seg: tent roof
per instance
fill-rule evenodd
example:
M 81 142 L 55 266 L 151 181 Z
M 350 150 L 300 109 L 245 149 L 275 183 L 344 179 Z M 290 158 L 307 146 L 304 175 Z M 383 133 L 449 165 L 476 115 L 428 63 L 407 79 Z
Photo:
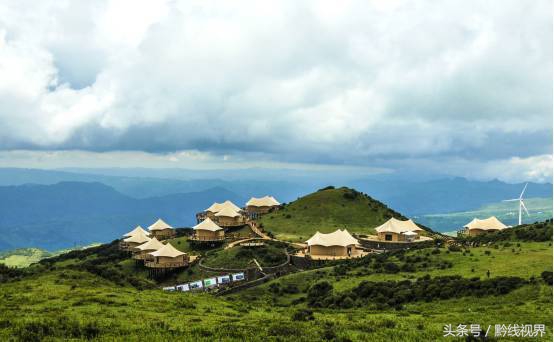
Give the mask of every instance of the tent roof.
M 139 231 L 132 236 L 124 239 L 123 242 L 139 243 L 141 244 L 146 242 L 150 240 L 150 238 L 146 235 L 148 234 Z
M 412 231 L 408 231 L 401 234 L 408 236 L 414 236 L 418 234 Z
M 123 237 L 130 237 L 134 235 L 139 232 L 141 232 L 145 234 L 146 235 L 148 235 L 148 232 L 146 231 L 139 225 L 131 231 L 123 235 Z
M 175 248 L 170 244 L 172 243 L 168 243 L 162 247 L 158 250 L 154 252 L 148 253 L 151 255 L 155 257 L 168 257 L 172 258 L 176 257 L 187 254 L 185 253 L 180 251 Z
M 157 221 L 147 228 L 151 231 L 156 230 L 173 229 L 173 227 L 168 224 L 160 218 Z
M 220 210 L 221 210 L 222 203 L 220 203 L 214 202 L 211 206 L 204 210 L 204 211 L 208 212 L 207 211 L 214 213 L 216 213 Z
M 138 249 L 142 251 L 149 250 L 155 251 L 158 250 L 164 246 L 164 244 L 159 241 L 156 237 L 154 237 L 147 242 L 136 247 Z
M 271 196 L 265 196 L 261 198 L 252 197 L 246 204 L 246 206 L 253 206 L 257 207 L 270 206 L 276 206 L 281 204 L 273 197 Z
M 216 213 L 215 216 L 218 217 L 224 216 L 227 217 L 235 217 L 240 216 L 240 214 L 230 206 L 226 206 Z
M 401 233 L 411 231 L 423 231 L 423 229 L 417 226 L 411 219 L 403 221 L 395 218 L 392 218 L 380 226 L 374 229 L 379 233 L 387 232 L 400 234 Z
M 314 234 L 310 239 L 306 241 L 309 246 L 316 245 L 327 246 L 341 246 L 345 247 L 351 245 L 358 245 L 358 240 L 353 237 L 346 229 L 342 230 L 339 229 L 334 232 L 326 234 L 320 233 L 319 231 Z
M 508 227 L 504 224 L 494 216 L 492 216 L 486 219 L 479 219 L 475 218 L 470 222 L 464 226 L 470 230 L 474 229 L 491 230 L 501 230 L 506 228 Z
M 236 205 L 232 202 L 228 200 L 224 202 L 223 201 L 222 208 L 220 209 L 229 208 L 237 212 L 241 211 L 241 208 Z
M 208 211 L 213 213 L 217 213 L 225 208 L 229 208 L 238 213 L 241 209 L 232 202 L 228 200 L 224 201 L 226 202 L 220 203 L 216 203 L 218 202 L 213 203 L 210 207 L 204 210 L 204 211 Z
M 218 231 L 224 229 L 220 227 L 215 223 L 208 217 L 200 223 L 193 227 L 194 230 L 199 230 Z

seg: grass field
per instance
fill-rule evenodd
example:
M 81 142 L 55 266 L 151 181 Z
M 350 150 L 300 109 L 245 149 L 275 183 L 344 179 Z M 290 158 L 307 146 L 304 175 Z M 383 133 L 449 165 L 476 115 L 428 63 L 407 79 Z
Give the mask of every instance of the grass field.
M 383 223 L 391 217 L 400 217 L 401 215 L 388 208 L 383 204 L 362 194 L 346 188 L 321 190 L 303 197 L 287 205 L 282 210 L 266 215 L 261 219 L 264 229 L 271 231 L 278 239 L 294 241 L 305 241 L 317 231 L 326 233 L 345 228 L 352 232 L 363 234 L 374 233 L 374 228 Z
M 290 299 L 300 297 L 303 293 L 275 296 L 270 293 L 271 283 L 229 297 L 217 297 L 204 293 L 166 293 L 157 289 L 140 291 L 128 286 L 118 286 L 111 282 L 86 272 L 67 269 L 57 269 L 19 281 L 0 284 L 0 340 L 12 339 L 31 340 L 47 336 L 60 339 L 141 340 L 284 340 L 310 341 L 328 339 L 359 341 L 390 341 L 392 337 L 398 341 L 442 340 L 444 324 L 488 324 L 546 324 L 548 335 L 541 340 L 552 340 L 552 287 L 539 283 L 526 285 L 506 295 L 475 298 L 471 297 L 405 304 L 402 310 L 387 308 L 313 309 L 313 320 L 303 321 L 293 317 L 296 312 L 307 309 L 305 303 L 291 304 Z M 472 257 L 458 252 L 447 253 L 443 249 L 441 254 L 432 255 L 438 259 L 451 260 L 452 268 L 427 272 L 365 275 L 356 275 L 362 268 L 356 267 L 336 279 L 331 268 L 293 274 L 274 281 L 284 283 L 295 280 L 302 286 L 323 279 L 333 282 L 336 292 L 350 287 L 346 283 L 358 283 L 365 279 L 377 280 L 419 275 L 425 273 L 444 274 L 458 272 L 471 275 Z M 506 264 L 512 249 L 491 249 L 492 256 L 483 254 L 488 248 L 472 248 L 474 257 L 499 273 L 523 276 L 533 275 L 546 268 L 551 268 L 551 251 L 546 243 L 521 243 L 520 263 L 510 267 Z M 542 264 L 526 269 L 522 264 L 540 260 Z M 408 253 L 414 255 L 431 251 L 427 249 Z
M 196 265 L 173 274 L 160 282 L 147 279 L 147 271 L 117 249 L 117 242 L 61 255 L 24 269 L 0 268 L 0 341 L 78 340 L 127 341 L 159 340 L 236 341 L 317 341 L 322 340 L 345 341 L 423 341 L 442 340 L 445 324 L 480 324 L 485 330 L 488 325 L 503 324 L 545 324 L 547 334 L 538 340 L 552 341 L 552 286 L 545 271 L 552 272 L 552 245 L 551 241 L 535 242 L 551 238 L 551 221 L 538 224 L 514 228 L 509 234 L 497 233 L 481 239 L 481 247 L 460 248 L 455 246 L 393 252 L 340 262 L 320 268 L 288 274 L 261 285 L 226 296 L 215 296 L 209 293 L 170 293 L 162 291 L 160 287 L 214 276 Z M 171 241 L 177 248 L 194 254 L 199 253 L 205 255 L 205 262 L 218 267 L 231 267 L 254 257 L 263 263 L 264 257 L 277 264 L 284 246 L 273 242 L 260 249 L 232 248 L 228 249 L 196 250 L 182 237 Z M 439 293 L 430 297 L 395 290 L 385 297 L 381 294 L 388 288 L 395 288 L 402 280 L 407 288 L 426 286 L 425 291 Z M 489 284 L 505 276 L 514 277 L 492 288 L 495 292 L 469 293 L 463 291 L 485 283 Z M 315 305 L 309 299 L 320 284 L 327 284 L 329 292 Z M 367 285 L 381 287 L 378 297 L 364 297 L 359 288 Z M 458 280 L 443 287 L 445 275 Z M 465 284 L 474 277 L 469 286 L 462 288 L 458 284 Z M 405 300 L 401 302 L 390 301 L 403 296 Z M 330 305 L 320 305 L 329 299 L 333 300 Z M 519 338 L 501 338 L 515 341 Z
M 229 249 L 219 250 L 209 254 L 204 263 L 207 266 L 219 268 L 245 268 L 253 265 L 252 259 L 255 259 L 259 262 L 261 266 L 269 267 L 278 265 L 286 262 L 287 258 L 285 251 L 286 245 L 282 243 L 272 242 L 266 241 L 263 247 L 246 247 L 236 246 Z
M 283 286 L 293 284 L 302 289 L 306 289 L 323 278 L 330 282 L 336 290 L 346 290 L 355 286 L 364 280 L 373 281 L 378 281 L 412 279 L 429 274 L 433 277 L 448 275 L 460 275 L 464 277 L 478 277 L 484 279 L 488 270 L 491 277 L 506 276 L 516 276 L 524 278 L 528 278 L 532 276 L 539 277 L 543 271 L 552 271 L 552 246 L 547 242 L 520 242 L 520 247 L 516 247 L 517 243 L 513 243 L 513 246 L 496 249 L 491 247 L 480 247 L 470 248 L 465 255 L 461 252 L 449 252 L 444 248 L 439 249 L 441 254 L 432 254 L 432 248 L 412 251 L 405 254 L 409 256 L 425 256 L 429 257 L 428 267 L 422 267 L 413 272 L 399 272 L 394 274 L 373 272 L 370 267 L 356 267 L 343 274 L 336 275 L 333 266 L 291 274 L 269 283 L 263 285 L 255 289 L 250 289 L 240 294 L 248 298 L 255 293 L 259 299 L 259 289 L 269 289 L 272 283 L 279 283 Z M 290 298 L 282 295 L 281 299 L 285 302 L 290 302 Z M 452 267 L 440 268 L 440 265 L 450 263 Z M 392 258 L 392 262 L 401 263 L 398 259 Z M 293 295 L 294 299 L 298 296 Z

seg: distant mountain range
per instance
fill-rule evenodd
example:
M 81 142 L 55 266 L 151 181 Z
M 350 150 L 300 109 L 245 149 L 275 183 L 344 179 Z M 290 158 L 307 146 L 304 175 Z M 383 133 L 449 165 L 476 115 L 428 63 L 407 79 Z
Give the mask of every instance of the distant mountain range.
M 160 217 L 176 227 L 189 227 L 195 224 L 195 213 L 206 208 L 215 201 L 231 200 L 242 205 L 247 199 L 223 188 L 212 188 L 203 191 L 138 199 L 122 194 L 110 187 L 100 183 L 70 182 L 62 182 L 54 185 L 36 185 L 4 186 L 0 187 L 0 250 L 32 246 L 52 250 L 93 243 L 109 241 L 116 238 L 140 224 L 145 228 Z
M 238 170 L 228 179 L 177 179 L 146 177 L 131 177 L 50 170 L 0 168 L 0 250 L 24 247 L 36 247 L 54 250 L 97 242 L 105 242 L 118 237 L 138 224 L 147 226 L 160 216 L 175 226 L 189 226 L 194 224 L 194 214 L 204 209 L 214 202 L 229 199 L 242 206 L 250 196 L 272 195 L 282 202 L 289 202 L 328 185 L 340 186 L 345 185 L 367 194 L 406 216 L 417 216 L 471 211 L 502 200 L 517 197 L 524 184 L 508 184 L 500 181 L 480 182 L 457 178 L 421 181 L 409 181 L 396 179 L 352 178 L 324 178 L 320 172 L 311 179 L 308 172 L 302 177 L 295 171 L 289 180 L 284 173 L 277 176 L 273 173 L 259 170 L 254 179 L 240 179 Z M 552 184 L 529 183 L 526 197 L 552 198 Z M 441 220 L 441 227 L 429 226 L 438 230 L 452 226 Z M 207 174 L 214 177 L 218 174 L 212 172 Z M 253 171 L 249 170 L 245 175 L 252 175 Z
M 408 216 L 427 214 L 457 212 L 477 209 L 488 204 L 519 197 L 525 183 L 511 184 L 495 180 L 485 182 L 468 180 L 464 178 L 449 178 L 418 182 L 414 182 L 398 180 L 394 181 L 389 180 L 385 181 L 366 179 L 352 181 L 349 185 L 385 203 L 390 207 Z M 525 198 L 552 198 L 552 184 L 548 183 L 543 184 L 530 182 L 525 193 Z
M 315 190 L 330 185 L 351 187 L 366 193 L 405 215 L 411 216 L 416 215 L 465 211 L 477 209 L 484 205 L 519 196 L 524 184 L 511 184 L 495 180 L 486 182 L 469 180 L 462 178 L 447 178 L 431 180 L 409 180 L 391 177 L 375 176 L 361 177 L 357 174 L 342 174 L 311 171 L 258 169 L 245 169 L 241 178 L 241 170 L 226 171 L 186 170 L 173 169 L 167 170 L 129 169 L 127 174 L 140 175 L 131 177 L 121 176 L 128 169 L 91 169 L 89 173 L 85 173 L 86 169 L 78 169 L 73 172 L 66 171 L 10 168 L 0 168 L 0 185 L 20 185 L 28 183 L 41 184 L 53 184 L 64 181 L 89 182 L 99 182 L 114 188 L 118 192 L 134 198 L 146 198 L 181 193 L 199 192 L 218 187 L 226 189 L 242 197 L 273 195 L 283 202 L 289 202 Z M 552 184 L 529 183 L 525 197 L 535 197 L 552 198 Z

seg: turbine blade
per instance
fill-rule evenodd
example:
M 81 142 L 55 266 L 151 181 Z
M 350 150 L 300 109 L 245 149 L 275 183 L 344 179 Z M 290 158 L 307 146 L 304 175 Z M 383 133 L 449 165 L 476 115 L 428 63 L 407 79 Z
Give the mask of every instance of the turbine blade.
M 528 216 L 530 216 L 528 211 L 523 201 L 520 201 L 521 206 L 523 207 Z
M 525 191 L 527 187 L 528 183 L 526 183 L 521 193 L 519 198 L 521 199 L 522 198 Z
M 517 198 L 519 199 L 513 199 L 503 200 L 503 202 L 507 202 L 518 201 L 521 199 Z

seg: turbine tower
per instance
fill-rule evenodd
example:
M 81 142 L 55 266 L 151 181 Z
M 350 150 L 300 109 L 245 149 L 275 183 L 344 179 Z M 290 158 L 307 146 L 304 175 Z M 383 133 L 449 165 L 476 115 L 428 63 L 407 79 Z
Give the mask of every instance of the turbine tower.
M 504 200 L 505 202 L 518 201 L 519 201 L 519 208 L 518 225 L 521 225 L 522 223 L 522 208 L 526 213 L 528 217 L 529 215 L 529 213 L 524 203 L 523 198 L 524 193 L 527 187 L 528 183 L 526 183 L 519 197 L 519 198 L 514 199 Z

